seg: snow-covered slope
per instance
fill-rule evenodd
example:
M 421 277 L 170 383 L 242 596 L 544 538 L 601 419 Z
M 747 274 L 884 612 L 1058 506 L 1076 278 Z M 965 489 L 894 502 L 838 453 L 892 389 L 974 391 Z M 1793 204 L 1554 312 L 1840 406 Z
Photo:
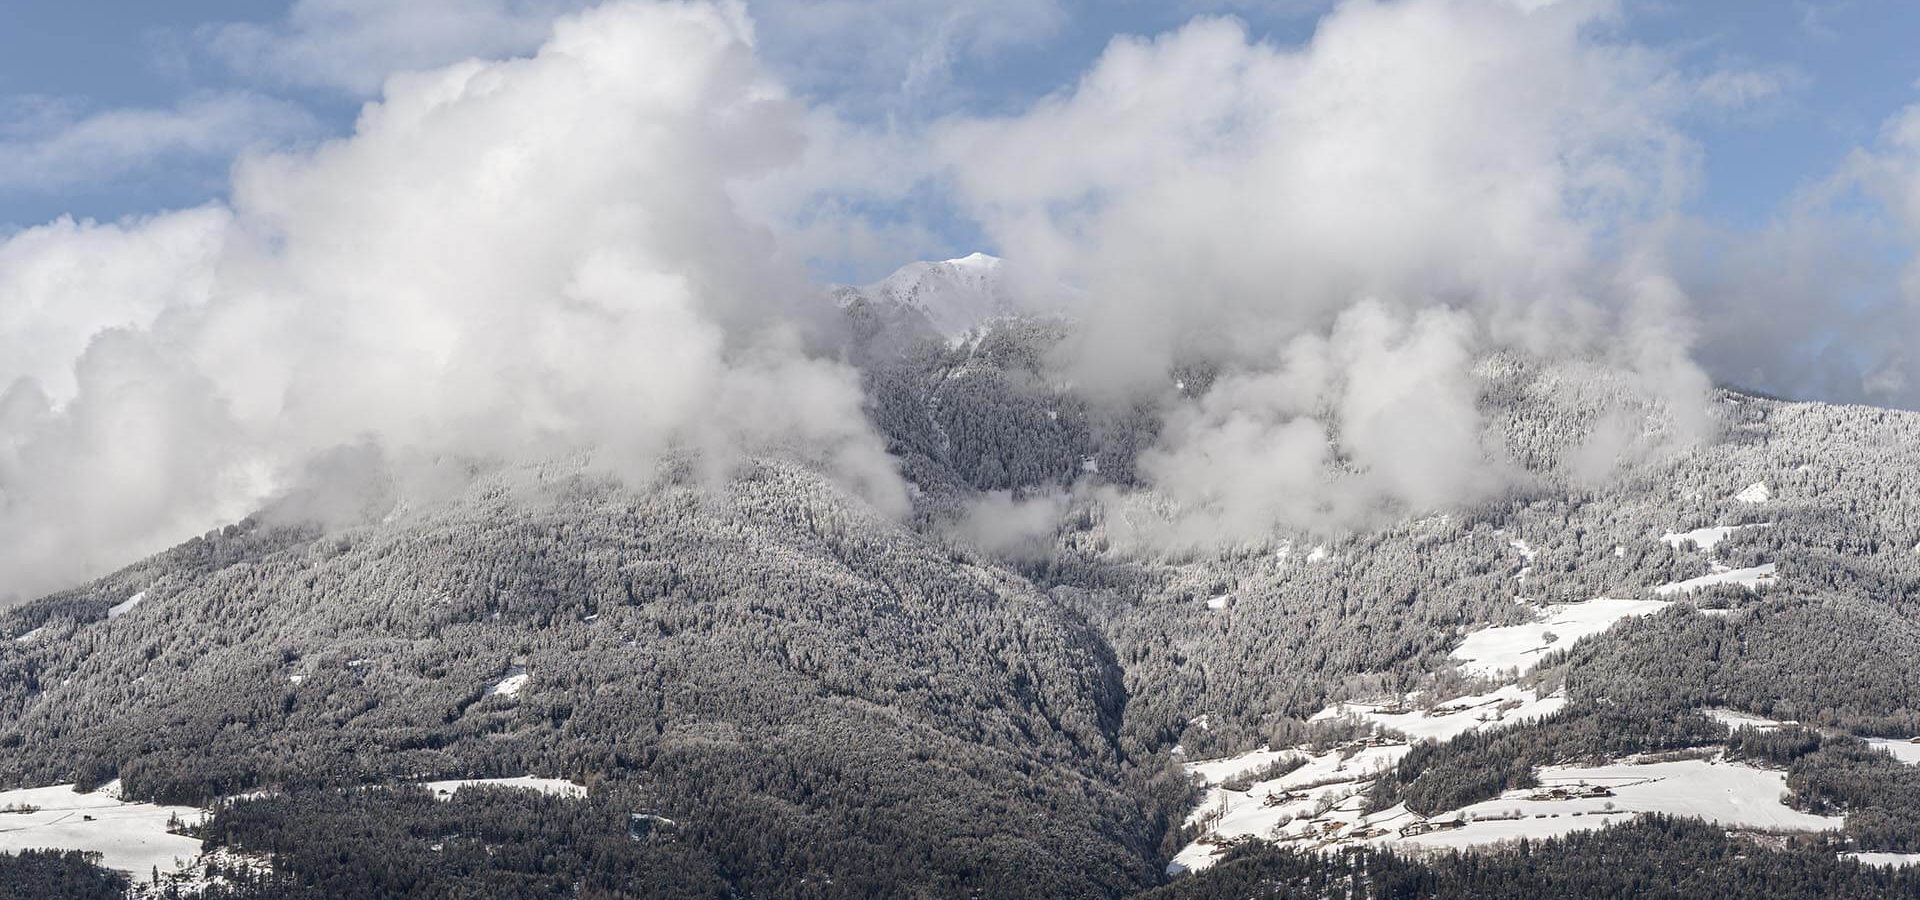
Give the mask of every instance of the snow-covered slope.
M 586 796 L 586 787 L 564 779 L 529 776 L 488 778 L 423 782 L 422 786 L 432 791 L 436 799 L 443 800 L 450 799 L 459 789 L 467 787 L 502 787 L 536 791 L 547 795 L 577 798 Z
M 1402 805 L 1372 813 L 1364 812 L 1364 795 L 1372 780 L 1408 752 L 1408 744 L 1371 743 L 1315 753 L 1305 748 L 1262 752 L 1187 766 L 1209 784 L 1207 798 L 1188 820 L 1204 827 L 1202 837 L 1182 849 L 1167 867 L 1170 874 L 1207 869 L 1232 843 L 1252 836 L 1298 847 L 1324 849 L 1361 843 L 1426 848 L 1469 848 L 1516 839 L 1553 837 L 1648 813 L 1696 817 L 1730 827 L 1803 832 L 1838 831 L 1842 817 L 1812 815 L 1786 806 L 1786 773 L 1732 762 L 1719 756 L 1667 761 L 1620 760 L 1596 767 L 1548 766 L 1539 770 L 1539 787 L 1506 791 L 1501 796 L 1429 819 L 1411 813 Z M 1307 761 L 1286 775 L 1231 790 L 1221 788 L 1215 776 L 1244 776 L 1289 753 Z
M 1548 652 L 1566 647 L 1582 638 L 1603 632 L 1622 619 L 1656 613 L 1668 605 L 1665 601 L 1597 598 L 1592 600 L 1540 609 L 1538 622 L 1488 628 L 1468 633 L 1452 654 L 1459 660 L 1461 671 L 1480 676 L 1494 676 L 1507 671 L 1527 672 Z
M 1661 540 L 1677 550 L 1683 550 L 1690 546 L 1696 547 L 1702 551 L 1710 551 L 1736 532 L 1751 528 L 1770 528 L 1772 523 L 1757 523 L 1748 525 L 1726 525 L 1697 528 L 1687 532 L 1668 532 L 1662 535 Z
M 1775 582 L 1777 577 L 1776 564 L 1768 563 L 1762 565 L 1739 569 L 1729 569 L 1723 566 L 1716 566 L 1710 574 L 1678 582 L 1661 585 L 1653 589 L 1656 594 L 1663 595 L 1681 594 L 1724 585 L 1738 585 L 1756 591 Z
M 117 795 L 117 782 L 90 793 L 78 793 L 72 784 L 0 792 L 0 853 L 32 848 L 50 848 L 101 853 L 101 865 L 133 874 L 148 874 L 155 868 L 171 871 L 200 856 L 201 840 L 169 830 L 170 819 L 193 824 L 205 815 L 197 808 L 122 801 Z
M 915 262 L 904 266 L 882 280 L 857 289 L 857 293 L 873 300 L 895 303 L 923 314 L 934 330 L 950 339 L 959 337 L 993 317 L 1008 314 L 1012 308 L 1000 276 L 1002 261 L 998 258 L 977 252 L 957 259 Z

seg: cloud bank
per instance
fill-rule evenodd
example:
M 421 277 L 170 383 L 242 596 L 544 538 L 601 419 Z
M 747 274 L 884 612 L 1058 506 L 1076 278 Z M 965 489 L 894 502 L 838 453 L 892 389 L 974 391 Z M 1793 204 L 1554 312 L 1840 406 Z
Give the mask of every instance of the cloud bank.
M 1129 395 L 1167 390 L 1170 370 L 1181 361 L 1216 360 L 1226 371 L 1201 398 L 1177 401 L 1169 426 L 1139 467 L 1151 485 L 1188 511 L 1174 530 L 1191 539 L 1246 539 L 1278 527 L 1337 528 L 1484 499 L 1510 484 L 1509 466 L 1483 441 L 1471 364 L 1493 347 L 1611 357 L 1698 432 L 1708 380 L 1690 361 L 1685 301 L 1661 261 L 1659 235 L 1692 181 L 1697 151 L 1675 122 L 1702 94 L 1655 54 L 1602 41 L 1609 5 L 1409 0 L 1341 5 L 1299 49 L 1257 42 L 1236 19 L 1203 19 L 1156 39 L 1119 39 L 1079 83 L 1015 117 L 950 123 L 938 141 L 964 198 L 1000 245 L 1019 248 L 1008 263 L 1027 297 L 1067 304 L 1085 327 L 1061 363 L 1082 386 Z
M 866 425 L 855 375 L 805 353 L 794 303 L 811 291 L 767 231 L 736 214 L 728 184 L 789 160 L 800 149 L 799 112 L 753 58 L 750 27 L 735 6 L 620 3 L 562 21 L 535 56 L 502 62 L 470 62 L 390 80 L 383 101 L 367 107 L 351 136 L 307 152 L 249 158 L 236 169 L 230 210 L 206 209 L 117 225 L 57 224 L 16 235 L 0 248 L 5 274 L 9 384 L 0 400 L 0 573 L 6 592 L 27 598 L 254 510 L 318 456 L 345 445 L 372 444 L 387 458 L 543 458 L 589 450 L 602 469 L 641 476 L 676 448 L 695 448 L 714 468 L 758 446 L 778 445 L 813 455 L 884 509 L 901 510 L 905 495 L 881 444 Z

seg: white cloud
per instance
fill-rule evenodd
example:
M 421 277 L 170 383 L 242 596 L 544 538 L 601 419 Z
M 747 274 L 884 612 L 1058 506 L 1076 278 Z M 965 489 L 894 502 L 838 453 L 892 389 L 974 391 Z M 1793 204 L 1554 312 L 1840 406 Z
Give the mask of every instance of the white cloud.
M 241 72 L 292 84 L 340 89 L 359 94 L 374 94 L 391 73 L 428 69 L 476 57 L 502 57 L 531 51 L 547 38 L 555 18 L 593 4 L 580 0 L 295 0 L 282 23 L 230 23 L 207 27 L 201 34 L 209 49 Z
M 949 535 L 988 553 L 1007 558 L 1023 560 L 1043 558 L 1052 552 L 1052 538 L 1069 504 L 1068 496 L 1060 491 L 1039 492 L 1017 498 L 1009 491 L 990 491 L 972 499 L 960 510 L 958 518 L 946 526 Z
M 229 218 L 224 209 L 210 207 L 114 224 L 81 223 L 65 219 L 19 232 L 0 243 L 0 391 L 21 379 L 33 379 L 52 403 L 66 403 L 76 392 L 72 367 L 93 337 L 110 328 L 146 329 L 163 311 L 203 306 L 213 285 L 213 262 L 220 250 Z
M 882 4 L 860 0 L 728 0 L 761 23 L 762 57 L 792 86 L 815 97 L 829 97 L 864 114 L 912 115 L 911 105 L 947 95 L 956 65 L 989 58 L 1010 47 L 1035 45 L 1056 34 L 1068 15 L 1061 0 L 891 0 Z M 283 20 L 272 24 L 226 23 L 202 29 L 203 43 L 238 71 L 291 84 L 332 88 L 356 94 L 374 94 L 392 73 L 438 67 L 470 58 L 494 58 L 530 52 L 544 41 L 555 19 L 597 4 L 585 0 L 296 0 Z
M 1910 349 L 1920 342 L 1920 186 L 1920 104 L 1890 115 L 1873 145 L 1858 149 L 1830 175 L 1810 184 L 1769 224 L 1747 231 L 1696 224 L 1681 235 L 1675 255 L 1686 262 L 1683 278 L 1702 310 L 1702 361 L 1719 376 L 1741 385 L 1788 395 L 1920 408 L 1920 359 Z
M 98 229 L 63 224 L 17 237 L 5 248 L 47 271 L 95 270 L 104 284 L 151 280 L 150 294 L 74 316 L 59 334 L 66 351 L 92 330 L 72 366 L 71 391 L 38 387 L 57 359 L 36 359 L 0 404 L 0 583 L 26 597 L 244 514 L 336 447 L 370 444 L 395 465 L 446 456 L 537 460 L 586 452 L 602 470 L 642 476 L 675 448 L 696 449 L 710 473 L 770 445 L 808 455 L 885 510 L 900 510 L 905 494 L 879 440 L 868 430 L 854 373 L 805 354 L 789 303 L 812 297 L 799 272 L 785 263 L 773 235 L 736 212 L 729 185 L 798 156 L 800 112 L 760 70 L 737 7 L 624 3 L 565 19 L 535 57 L 495 63 L 470 62 L 390 80 L 384 101 L 366 108 L 352 136 L 308 151 L 245 159 L 236 170 L 231 210 Z M 54 275 L 21 286 L 10 303 L 43 309 L 83 290 Z
M 0 138 L 0 190 L 52 190 L 82 183 L 100 183 L 163 163 L 197 159 L 226 160 L 246 149 L 311 136 L 319 128 L 311 115 L 291 104 L 249 93 L 235 92 L 193 96 L 169 108 L 116 108 L 79 116 L 59 103 L 34 104 L 36 113 L 19 118 Z
M 1883 126 L 1879 145 L 1856 156 L 1850 165 L 1851 173 L 1872 190 L 1916 237 L 1920 237 L 1920 103 L 1908 107 L 1891 116 Z
M 1702 100 L 1712 106 L 1731 111 L 1749 110 L 1775 100 L 1790 92 L 1804 88 L 1809 78 L 1797 70 L 1785 68 L 1772 69 L 1729 67 L 1714 70 L 1699 79 L 1696 88 Z
M 1077 310 L 1087 335 L 1066 361 L 1081 384 L 1133 392 L 1162 390 L 1171 364 L 1200 357 L 1224 361 L 1227 373 L 1172 426 L 1142 471 L 1175 500 L 1210 511 L 1208 526 L 1243 535 L 1275 526 L 1345 527 L 1380 512 L 1430 508 L 1484 496 L 1501 484 L 1502 462 L 1480 446 L 1467 368 L 1477 352 L 1495 346 L 1612 356 L 1677 405 L 1702 404 L 1706 381 L 1687 360 L 1684 302 L 1643 247 L 1691 186 L 1698 151 L 1673 123 L 1697 99 L 1662 57 L 1594 37 L 1612 7 L 1599 3 L 1507 4 L 1445 0 L 1344 4 L 1321 21 L 1312 42 L 1294 50 L 1254 41 L 1234 19 L 1202 19 L 1154 40 L 1120 38 L 1076 85 L 1013 117 L 949 122 L 939 142 L 964 199 L 1007 253 L 1019 289 Z M 1678 336 L 1636 346 L 1619 334 L 1660 331 Z
M 1861 392 L 1875 401 L 1920 407 L 1920 357 L 1912 350 L 1920 338 L 1920 103 L 1896 112 L 1884 124 L 1877 146 L 1856 152 L 1839 176 L 1868 194 L 1891 221 L 1896 244 L 1907 256 L 1890 303 L 1867 324 L 1874 338 L 1855 353 L 1873 354 L 1862 368 Z
M 1356 529 L 1412 511 L 1443 509 L 1488 498 L 1508 484 L 1507 464 L 1497 449 L 1484 446 L 1471 365 L 1471 322 L 1461 313 L 1435 308 L 1407 317 L 1375 302 L 1362 302 L 1342 314 L 1329 335 L 1301 334 L 1282 349 L 1271 367 L 1227 373 L 1195 403 L 1177 409 L 1158 444 L 1142 457 L 1139 469 L 1159 491 L 1180 505 L 1170 516 L 1141 526 L 1152 543 L 1181 545 L 1233 543 L 1286 529 Z
M 927 110 L 913 108 L 946 96 L 952 88 L 953 69 L 963 63 L 987 59 L 1011 48 L 1040 44 L 1055 35 L 1066 22 L 1068 11 L 1061 0 L 893 0 L 884 4 L 854 0 L 754 0 L 748 6 L 759 24 L 765 54 L 797 88 L 864 113 L 879 112 L 906 118 L 926 115 Z

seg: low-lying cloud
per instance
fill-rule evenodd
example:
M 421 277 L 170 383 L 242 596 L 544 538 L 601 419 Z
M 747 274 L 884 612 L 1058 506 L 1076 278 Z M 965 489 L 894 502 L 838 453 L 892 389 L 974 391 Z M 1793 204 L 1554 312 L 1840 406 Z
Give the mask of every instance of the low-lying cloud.
M 788 161 L 801 150 L 800 110 L 756 63 L 747 22 L 733 6 L 627 3 L 564 19 L 536 56 L 500 62 L 470 62 L 390 80 L 383 101 L 364 110 L 353 135 L 307 152 L 248 158 L 236 170 L 230 206 L 108 226 L 61 223 L 12 237 L 0 256 L 24 258 L 5 275 L 9 383 L 0 406 L 0 573 L 6 593 L 30 597 L 250 512 L 332 448 L 371 442 L 388 458 L 541 458 L 589 450 L 605 470 L 642 475 L 666 454 L 690 447 L 716 468 L 754 447 L 776 445 L 813 455 L 884 509 L 904 507 L 904 489 L 863 415 L 856 375 L 806 352 L 794 304 L 808 301 L 810 288 L 767 230 L 736 213 L 728 185 Z
M 1611 13 L 1608 5 L 1412 0 L 1341 5 L 1299 49 L 1258 42 L 1234 19 L 1203 19 L 1156 39 L 1119 39 L 1079 83 L 1014 117 L 949 123 L 939 140 L 964 199 L 1002 246 L 1019 248 L 1008 264 L 1027 297 L 1069 306 L 1085 327 L 1059 363 L 1084 387 L 1130 395 L 1164 390 L 1176 363 L 1209 359 L 1225 370 L 1202 397 L 1177 402 L 1162 441 L 1141 460 L 1140 473 L 1184 510 L 1170 530 L 1181 540 L 1246 540 L 1280 527 L 1335 529 L 1487 498 L 1508 485 L 1510 467 L 1483 441 L 1471 364 L 1494 347 L 1607 357 L 1630 370 L 1697 432 L 1708 380 L 1690 361 L 1685 302 L 1659 262 L 1658 239 L 1693 177 L 1697 150 L 1675 123 L 1700 94 L 1656 55 L 1594 38 Z

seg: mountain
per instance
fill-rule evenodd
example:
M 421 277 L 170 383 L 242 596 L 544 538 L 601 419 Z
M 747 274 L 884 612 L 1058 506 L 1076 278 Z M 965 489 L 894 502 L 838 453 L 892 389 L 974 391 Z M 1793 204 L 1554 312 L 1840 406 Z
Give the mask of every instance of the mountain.
M 923 317 L 931 333 L 956 341 L 992 318 L 1009 315 L 1014 309 L 1001 275 L 1002 259 L 978 252 L 960 258 L 941 261 L 923 261 L 907 264 L 880 281 L 861 287 L 843 287 L 836 290 L 836 297 L 843 306 L 859 300 L 895 306 Z
M 271 510 L 85 585 L 0 614 L 0 789 L 0 806 L 32 804 L 0 844 L 109 850 L 101 862 L 152 879 L 132 845 L 168 846 L 167 817 L 198 818 L 204 861 L 161 873 L 161 884 L 211 897 L 454 896 L 1056 897 L 1317 895 L 1360 878 L 1422 896 L 1654 895 L 1915 896 L 1920 870 L 1870 866 L 1920 852 L 1920 566 L 1920 414 L 1716 393 L 1706 442 L 1666 446 L 1670 409 L 1603 361 L 1491 354 L 1473 368 L 1481 428 L 1517 470 L 1513 491 L 1445 513 L 1414 511 L 1363 529 L 1289 533 L 1212 548 L 1127 547 L 1129 523 L 1158 504 L 1134 475 L 1172 400 L 1114 405 L 1048 377 L 1045 359 L 1072 323 L 1008 315 L 957 339 L 854 329 L 871 416 L 918 493 L 912 516 L 884 517 L 800 459 L 762 454 L 718 487 L 683 466 L 646 485 L 619 484 L 569 465 L 482 465 L 451 499 L 326 528 Z M 958 524 L 995 498 L 1056 503 L 1033 553 L 995 555 Z M 1644 445 L 1601 483 L 1581 460 L 1623 420 Z M 876 302 L 924 315 L 940 294 L 867 290 L 847 310 L 855 321 Z M 936 262 L 902 282 L 952 286 L 965 267 Z M 64 876 L 69 859 L 22 857 L 40 879 Z
M 0 659 L 5 779 L 12 783 L 120 781 L 125 795 L 187 806 L 262 788 L 323 807 L 343 785 L 533 775 L 583 782 L 617 831 L 624 880 L 660 865 L 679 871 L 680 887 L 779 895 L 807 877 L 861 892 L 892 890 L 1079 895 L 1116 892 L 1149 884 L 1155 827 L 1120 787 L 1132 766 L 1116 735 L 1123 699 L 1106 649 L 1083 624 L 1015 576 L 953 561 L 942 549 L 885 521 L 810 472 L 771 460 L 751 467 L 716 498 L 689 482 L 636 494 L 580 477 L 501 471 L 431 512 L 327 535 L 248 522 L 87 588 L 14 613 L 12 631 L 38 630 Z M 664 849 L 623 839 L 630 813 L 670 817 L 680 839 Z M 299 845 L 306 813 L 263 836 L 242 828 L 233 841 L 248 848 Z M 142 600 L 121 615 L 111 612 L 135 586 Z

